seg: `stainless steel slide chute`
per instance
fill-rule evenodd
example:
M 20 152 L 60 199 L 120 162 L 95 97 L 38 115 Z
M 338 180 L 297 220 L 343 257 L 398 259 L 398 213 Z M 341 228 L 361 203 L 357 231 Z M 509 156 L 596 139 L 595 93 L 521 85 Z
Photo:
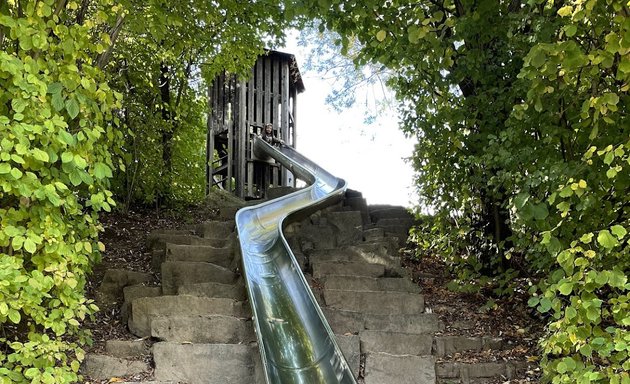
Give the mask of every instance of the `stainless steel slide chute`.
M 273 157 L 297 177 L 310 185 L 283 197 L 239 210 L 236 215 L 236 223 L 242 254 L 244 273 L 253 314 L 254 323 L 267 384 L 357 384 L 355 379 L 335 339 L 334 335 L 312 293 L 283 233 L 283 228 L 290 222 L 303 217 L 321 208 L 339 201 L 345 192 L 347 182 L 332 175 L 288 146 L 273 147 L 258 137 L 253 137 L 254 154 L 260 158 Z

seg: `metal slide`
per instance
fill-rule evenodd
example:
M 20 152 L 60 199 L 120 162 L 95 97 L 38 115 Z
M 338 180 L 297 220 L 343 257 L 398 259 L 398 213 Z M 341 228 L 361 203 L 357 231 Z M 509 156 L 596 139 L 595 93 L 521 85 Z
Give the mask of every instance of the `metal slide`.
M 262 158 L 271 156 L 292 172 L 294 176 L 307 182 L 309 186 L 286 196 L 257 205 L 239 210 L 236 215 L 236 224 L 241 248 L 246 282 L 253 313 L 253 319 L 267 384 L 357 384 L 355 379 L 335 339 L 334 335 L 314 297 L 282 232 L 284 226 L 321 208 L 339 201 L 345 192 L 346 182 L 330 174 L 288 146 L 272 147 L 258 137 L 254 137 L 254 154 Z

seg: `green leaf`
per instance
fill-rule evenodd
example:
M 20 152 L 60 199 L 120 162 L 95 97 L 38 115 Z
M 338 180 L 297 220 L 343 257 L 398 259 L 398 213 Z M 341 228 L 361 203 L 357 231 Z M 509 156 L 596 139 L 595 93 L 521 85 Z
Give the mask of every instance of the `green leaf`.
M 567 5 L 562 7 L 558 10 L 557 14 L 562 17 L 566 17 L 571 15 L 573 11 L 573 7 L 569 5 Z
M 22 113 L 28 104 L 28 102 L 27 101 L 21 98 L 14 98 L 11 102 L 12 109 L 17 113 Z
M 626 236 L 627 232 L 627 231 L 623 226 L 619 225 L 615 225 L 611 227 L 611 232 L 620 240 L 621 240 Z
M 72 98 L 68 100 L 67 100 L 65 104 L 66 109 L 71 119 L 73 119 L 77 117 L 80 111 L 80 107 L 77 101 L 73 98 Z
M 8 318 L 15 324 L 19 324 L 21 320 L 21 317 L 20 312 L 14 309 L 9 309 L 8 314 Z
M 52 96 L 52 105 L 54 109 L 58 112 L 62 111 L 65 105 L 64 103 L 64 99 L 61 93 L 54 93 Z
M 611 249 L 618 245 L 619 243 L 617 239 L 607 230 L 603 230 L 599 232 L 597 239 L 598 243 L 603 247 L 607 249 Z
M 573 288 L 573 283 L 569 282 L 563 282 L 558 286 L 558 290 L 561 294 L 565 295 L 569 295 L 572 292 Z
M 380 42 L 384 41 L 386 37 L 386 31 L 384 30 L 379 30 L 376 35 L 376 39 Z
M 75 139 L 73 135 L 68 132 L 64 130 L 61 130 L 59 133 L 61 140 L 68 145 L 72 146 L 73 145 L 75 144 Z
M 36 249 L 36 244 L 29 238 L 27 238 L 24 243 L 23 245 L 25 250 L 32 254 L 35 253 Z
M 43 162 L 47 162 L 49 161 L 49 157 L 47 153 L 37 148 L 33 150 L 33 157 L 38 160 Z
M 62 163 L 69 163 L 73 161 L 74 157 L 74 155 L 70 152 L 65 152 L 61 154 Z
M 16 180 L 21 178 L 23 174 L 20 170 L 16 168 L 12 168 L 10 172 L 14 179 L 16 179 Z
M 49 85 L 47 89 L 47 93 L 54 94 L 60 93 L 62 91 L 63 87 L 62 83 L 56 82 Z
M 97 179 L 102 179 L 108 177 L 112 178 L 112 172 L 108 165 L 105 164 L 100 162 L 95 164 L 94 171 L 94 175 L 95 175 Z
M 572 24 L 573 25 L 569 25 L 565 26 L 564 30 L 567 37 L 571 37 L 575 35 L 577 31 L 577 26 Z
M 87 162 L 86 161 L 83 157 L 78 154 L 75 154 L 73 157 L 74 162 L 78 167 L 82 169 L 86 167 L 87 166 Z
M 0 174 L 5 174 L 10 172 L 11 171 L 11 167 L 10 164 L 6 163 L 0 163 Z

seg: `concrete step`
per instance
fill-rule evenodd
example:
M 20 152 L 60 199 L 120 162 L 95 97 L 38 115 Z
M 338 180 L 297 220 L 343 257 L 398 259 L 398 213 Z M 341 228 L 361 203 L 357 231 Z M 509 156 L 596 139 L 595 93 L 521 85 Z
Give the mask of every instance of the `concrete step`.
M 432 354 L 434 337 L 430 334 L 413 334 L 397 332 L 365 330 L 360 332 L 361 346 L 362 353 L 385 353 L 393 355 L 427 356 Z
M 212 263 L 227 268 L 229 268 L 233 260 L 235 253 L 234 247 L 228 246 L 219 248 L 205 245 L 180 245 L 167 243 L 165 246 L 165 261 L 179 261 Z
M 436 383 L 436 379 L 435 358 L 430 356 L 398 356 L 382 353 L 370 353 L 366 355 L 365 366 L 365 384 L 389 384 L 393 383 L 400 384 L 432 384 Z
M 320 279 L 328 275 L 341 275 L 354 276 L 381 277 L 386 275 L 386 269 L 384 265 L 380 264 L 369 264 L 362 262 L 321 262 L 317 261 L 312 263 L 313 277 L 317 279 Z
M 163 341 L 178 342 L 205 343 L 232 344 L 239 344 L 255 342 L 256 340 L 251 320 L 247 319 L 230 316 L 217 315 L 205 316 L 200 315 L 194 316 L 183 314 L 172 316 L 160 316 L 154 317 L 151 321 L 151 336 Z
M 339 212 L 330 212 L 326 214 L 326 224 L 334 228 L 335 243 L 337 247 L 348 245 L 356 244 L 362 241 L 363 237 L 363 219 L 360 211 L 341 211 Z
M 231 284 L 235 282 L 237 278 L 237 274 L 226 268 L 212 263 L 194 262 L 168 261 L 161 264 L 162 291 L 166 295 L 171 295 L 177 293 L 179 287 L 185 285 L 215 282 L 213 283 Z
M 456 353 L 461 353 L 469 351 L 479 351 L 492 349 L 495 350 L 502 350 L 504 343 L 502 339 L 488 336 L 480 337 L 458 336 L 436 336 L 435 340 L 436 348 L 435 355 L 441 357 L 452 355 Z
M 184 295 L 190 295 L 203 297 L 230 298 L 236 300 L 247 300 L 247 294 L 245 286 L 241 283 L 228 284 L 216 283 L 198 283 L 196 284 L 186 284 L 178 287 L 177 294 Z
M 150 370 L 149 364 L 143 361 L 126 359 L 100 354 L 87 354 L 80 371 L 82 375 L 86 375 L 95 380 L 107 380 L 113 377 L 133 376 Z
M 161 286 L 146 286 L 141 284 L 139 285 L 134 285 L 123 288 L 123 293 L 124 301 L 121 307 L 121 316 L 123 323 L 127 323 L 129 315 L 129 309 L 133 300 L 144 297 L 157 297 L 162 295 L 162 291 Z
M 196 232 L 205 238 L 212 238 L 216 239 L 227 238 L 233 233 L 235 228 L 235 224 L 234 220 L 229 220 L 227 221 L 207 221 L 201 224 L 196 227 Z
M 311 262 L 315 262 L 319 261 L 326 262 L 347 262 L 360 263 L 381 264 L 390 269 L 400 268 L 400 256 L 390 253 L 385 243 L 365 243 L 360 245 L 350 246 L 328 250 L 315 250 L 308 255 Z
M 140 272 L 123 269 L 108 269 L 105 273 L 101 284 L 97 292 L 97 296 L 101 302 L 109 303 L 119 301 L 123 296 L 123 288 L 127 286 L 141 284 L 150 282 L 153 278 L 150 273 Z
M 375 278 L 364 276 L 354 276 L 328 275 L 322 279 L 326 289 L 365 291 L 391 291 L 415 293 L 418 293 L 422 290 L 410 280 L 406 278 L 385 277 Z
M 145 340 L 141 339 L 139 340 L 107 340 L 105 344 L 105 351 L 108 355 L 119 358 L 135 358 L 150 355 L 150 347 Z
M 375 330 L 397 332 L 415 334 L 432 334 L 443 329 L 443 325 L 439 321 L 437 315 L 430 313 L 426 313 L 411 315 L 387 315 L 365 314 L 361 312 L 342 310 L 326 307 L 322 309 L 330 326 L 334 332 L 338 334 L 357 333 L 364 330 Z
M 501 378 L 501 380 L 511 380 L 520 372 L 528 369 L 528 363 L 524 362 L 481 362 L 471 363 L 449 362 L 440 362 L 436 364 L 436 374 L 442 383 L 482 383 L 488 380 Z
M 223 298 L 211 298 L 182 295 L 176 296 L 166 296 L 135 299 L 132 303 L 128 325 L 131 332 L 137 336 L 142 337 L 151 336 L 151 324 L 154 318 L 161 316 L 174 316 L 183 314 L 190 315 L 221 315 L 245 318 L 251 317 L 249 306 L 244 302 Z
M 350 311 L 362 312 L 366 314 L 378 314 L 407 315 L 420 314 L 424 312 L 424 297 L 420 294 L 404 292 L 376 291 L 358 291 L 330 289 L 326 288 L 324 291 L 324 297 L 326 305 L 332 308 Z
M 168 234 L 151 232 L 147 237 L 146 243 L 148 249 L 163 249 L 166 243 L 186 245 L 207 245 L 217 247 L 223 247 L 229 243 L 229 239 L 223 239 L 203 238 L 195 235 L 183 234 Z
M 352 371 L 355 378 L 359 376 L 361 355 L 360 339 L 358 335 L 349 335 L 336 335 L 336 341 L 348 363 L 349 366 Z
M 241 384 L 245 383 L 264 384 L 263 373 L 259 363 L 258 350 L 256 346 L 233 344 L 184 344 L 165 342 L 159 342 L 154 345 L 153 350 L 155 367 L 154 378 L 160 381 L 170 381 L 191 384 Z

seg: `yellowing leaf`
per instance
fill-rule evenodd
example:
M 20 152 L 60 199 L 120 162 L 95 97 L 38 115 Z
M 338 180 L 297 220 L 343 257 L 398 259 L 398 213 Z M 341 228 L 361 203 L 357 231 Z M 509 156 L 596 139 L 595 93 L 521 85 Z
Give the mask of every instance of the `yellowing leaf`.
M 573 7 L 569 5 L 563 7 L 558 10 L 557 14 L 562 17 L 570 16 L 571 15 L 573 11 Z
M 376 39 L 381 42 L 385 40 L 386 36 L 386 31 L 384 30 L 379 30 L 376 35 Z

